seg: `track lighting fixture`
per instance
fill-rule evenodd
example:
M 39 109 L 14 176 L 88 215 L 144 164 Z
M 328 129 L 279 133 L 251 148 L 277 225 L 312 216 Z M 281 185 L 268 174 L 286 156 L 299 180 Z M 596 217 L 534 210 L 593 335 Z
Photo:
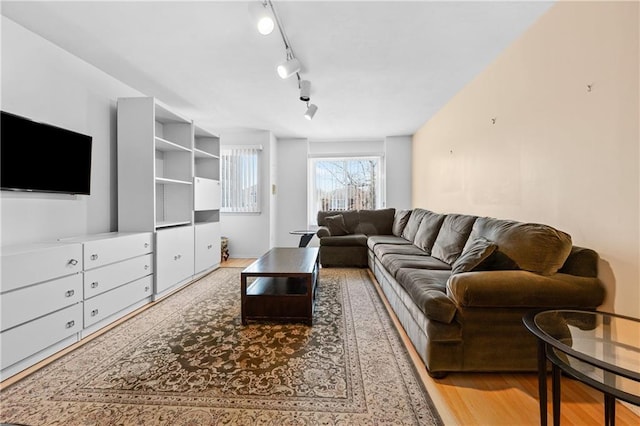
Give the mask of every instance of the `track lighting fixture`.
M 302 80 L 299 82 L 300 94 L 300 100 L 306 102 L 310 100 L 310 98 L 311 82 L 307 80 Z
M 281 79 L 285 79 L 300 71 L 300 63 L 298 59 L 291 57 L 291 58 L 282 63 L 277 66 L 277 72 Z
M 304 115 L 304 117 L 308 120 L 312 120 L 314 116 L 318 109 L 318 107 L 314 104 L 308 104 L 307 102 L 307 109 Z
M 249 3 L 249 9 L 250 13 L 256 23 L 259 33 L 263 35 L 267 35 L 271 33 L 275 27 L 275 20 L 267 3 L 267 1 L 264 1 L 260 3 Z
M 286 53 L 286 60 L 278 65 L 276 69 L 280 78 L 285 79 L 295 74 L 297 78 L 300 92 L 299 99 L 306 103 L 307 108 L 304 117 L 309 120 L 313 118 L 317 111 L 318 107 L 314 104 L 310 104 L 310 100 L 311 84 L 309 80 L 303 80 L 300 75 L 301 63 L 295 56 L 292 48 L 277 13 L 271 0 L 263 0 L 259 2 L 252 3 L 248 6 L 251 14 L 258 24 L 258 29 L 261 34 L 270 34 L 276 25 L 283 40 Z

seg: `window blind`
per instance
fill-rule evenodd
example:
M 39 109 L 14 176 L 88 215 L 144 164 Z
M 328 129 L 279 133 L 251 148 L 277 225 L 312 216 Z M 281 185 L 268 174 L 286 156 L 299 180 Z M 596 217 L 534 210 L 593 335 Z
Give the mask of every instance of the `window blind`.
M 260 213 L 260 181 L 259 158 L 262 146 L 223 146 L 221 149 L 221 195 L 222 199 L 221 212 L 247 213 Z

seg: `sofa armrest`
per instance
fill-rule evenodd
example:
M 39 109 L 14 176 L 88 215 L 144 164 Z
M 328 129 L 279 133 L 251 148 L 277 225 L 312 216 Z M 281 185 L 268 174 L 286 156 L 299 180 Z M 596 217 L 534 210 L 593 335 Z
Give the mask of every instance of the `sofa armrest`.
M 317 229 L 316 234 L 318 238 L 320 238 L 328 236 L 332 235 L 331 234 L 329 230 L 326 226 L 321 226 Z
M 598 278 L 588 277 L 582 277 L 559 273 L 549 276 L 545 276 L 526 271 L 486 271 L 470 272 L 452 275 L 447 282 L 447 293 L 459 307 L 483 307 L 550 308 L 594 308 L 600 305 L 604 299 L 604 287 Z

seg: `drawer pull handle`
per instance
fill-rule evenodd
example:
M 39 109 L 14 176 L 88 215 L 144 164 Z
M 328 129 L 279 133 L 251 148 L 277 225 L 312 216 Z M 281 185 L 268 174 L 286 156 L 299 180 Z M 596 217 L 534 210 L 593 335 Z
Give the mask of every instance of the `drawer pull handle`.
M 174 260 L 177 260 L 181 258 L 181 255 L 176 255 L 175 257 L 174 255 Z
M 90 314 L 92 317 L 97 315 L 99 311 L 97 310 L 99 309 L 96 309 L 92 310 Z
M 78 260 L 74 259 L 70 259 L 68 262 L 68 264 L 74 266 L 78 264 Z
M 73 289 L 71 290 L 67 290 L 65 293 L 65 297 L 70 297 L 74 295 L 75 291 Z
M 149 291 L 150 289 L 150 287 L 149 286 L 145 286 L 145 290 L 144 288 L 145 293 Z
M 147 270 L 149 269 L 149 265 L 144 265 L 144 269 Z
M 90 257 L 91 260 L 97 260 L 98 258 L 98 254 L 92 254 Z
M 148 248 L 149 247 L 149 243 L 144 243 L 144 248 Z
M 207 246 L 207 249 L 211 249 L 212 247 L 211 243 L 210 245 Z
M 98 287 L 99 283 L 97 282 L 92 282 L 90 286 L 92 287 L 90 288 L 94 288 L 94 289 Z
M 75 321 L 73 320 L 69 321 L 65 324 L 66 329 L 71 328 L 75 325 Z

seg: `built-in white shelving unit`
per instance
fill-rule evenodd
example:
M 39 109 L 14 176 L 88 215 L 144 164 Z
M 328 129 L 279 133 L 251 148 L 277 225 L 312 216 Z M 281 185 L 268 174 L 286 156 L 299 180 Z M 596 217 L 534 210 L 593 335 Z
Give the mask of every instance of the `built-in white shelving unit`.
M 220 157 L 220 141 L 218 136 L 195 124 L 188 118 L 180 114 L 153 98 L 122 98 L 118 100 L 118 214 L 120 231 L 154 231 L 156 244 L 154 294 L 157 299 L 218 266 L 220 262 Z

